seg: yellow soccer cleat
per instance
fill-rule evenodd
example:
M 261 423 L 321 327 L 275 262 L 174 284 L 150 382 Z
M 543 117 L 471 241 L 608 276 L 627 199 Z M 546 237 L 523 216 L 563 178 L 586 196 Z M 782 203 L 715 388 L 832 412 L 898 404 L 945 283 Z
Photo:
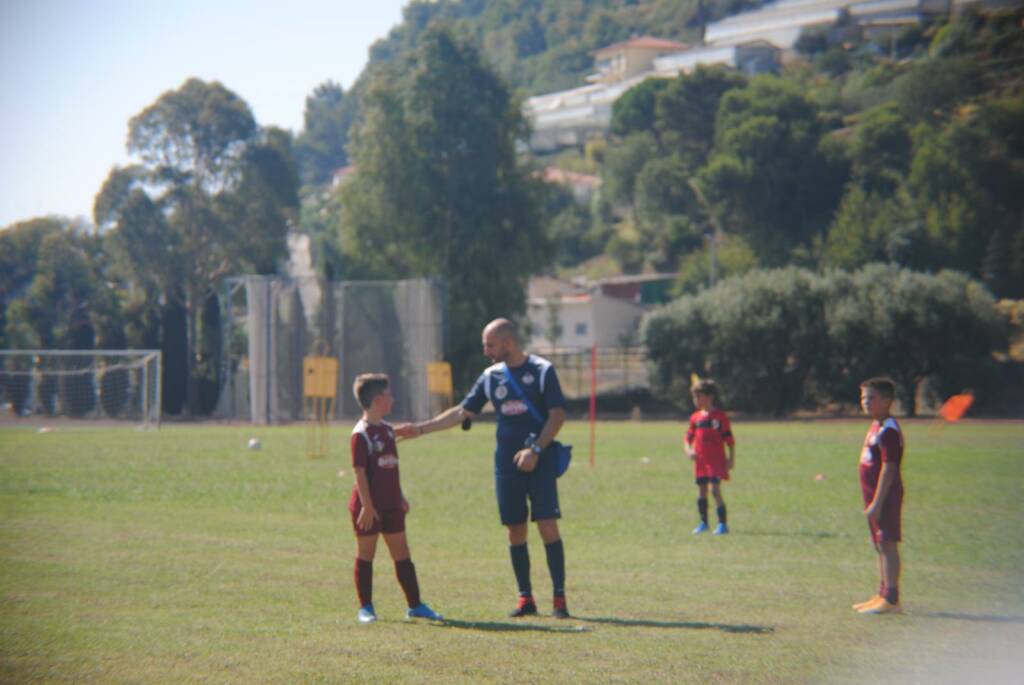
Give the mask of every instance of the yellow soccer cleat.
M 881 601 L 867 606 L 858 610 L 858 613 L 865 615 L 888 614 L 898 614 L 902 612 L 901 604 L 892 604 L 883 598 L 882 597 Z
M 854 610 L 858 611 L 869 606 L 874 604 L 884 599 L 881 595 L 876 595 L 865 601 L 853 604 L 851 607 Z

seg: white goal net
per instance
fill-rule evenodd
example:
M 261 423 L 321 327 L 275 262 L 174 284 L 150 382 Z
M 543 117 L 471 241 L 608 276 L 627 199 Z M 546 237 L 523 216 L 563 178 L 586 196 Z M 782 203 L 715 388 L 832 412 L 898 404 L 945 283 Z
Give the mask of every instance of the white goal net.
M 161 352 L 157 350 L 0 350 L 0 407 L 5 415 L 16 418 L 67 418 L 88 420 L 103 419 L 132 422 L 149 427 L 158 427 L 161 413 Z

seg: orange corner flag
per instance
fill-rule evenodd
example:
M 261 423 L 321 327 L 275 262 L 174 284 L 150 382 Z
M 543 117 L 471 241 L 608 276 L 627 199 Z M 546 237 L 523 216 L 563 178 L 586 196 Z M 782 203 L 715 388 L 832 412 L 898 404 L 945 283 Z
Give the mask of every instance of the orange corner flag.
M 938 413 L 948 422 L 952 423 L 958 421 L 967 411 L 974 401 L 973 395 L 969 394 L 959 394 L 951 397 L 943 404 Z

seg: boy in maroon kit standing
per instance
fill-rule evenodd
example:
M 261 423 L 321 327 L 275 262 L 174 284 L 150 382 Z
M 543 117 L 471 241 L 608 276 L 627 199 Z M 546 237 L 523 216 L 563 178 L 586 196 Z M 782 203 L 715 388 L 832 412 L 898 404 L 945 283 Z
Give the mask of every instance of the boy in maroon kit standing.
M 405 516 L 410 508 L 402 493 L 399 480 L 398 457 L 394 429 L 382 419 L 391 411 L 393 403 L 388 376 L 383 374 L 362 374 L 355 379 L 353 391 L 364 413 L 352 432 L 350 444 L 356 483 L 349 502 L 349 509 L 357 542 L 357 555 L 354 574 L 360 609 L 357 616 L 360 623 L 373 623 L 377 618 L 372 602 L 372 587 L 373 563 L 378 537 L 382 533 L 395 565 L 395 571 L 408 603 L 407 619 L 422 618 L 442 621 L 441 616 L 420 600 L 418 582 L 405 533 Z
M 735 443 L 729 420 L 724 411 L 715 407 L 717 387 L 713 381 L 705 379 L 698 382 L 692 389 L 692 397 L 697 410 L 691 415 L 684 445 L 687 454 L 695 464 L 695 481 L 699 489 L 698 507 L 701 523 L 692 531 L 695 535 L 708 531 L 708 503 L 707 496 L 709 485 L 716 504 L 719 523 L 712 534 L 719 535 L 728 533 L 726 506 L 720 490 L 720 482 L 726 479 L 735 462 Z M 729 454 L 727 459 L 724 453 L 727 445 Z
M 901 540 L 901 511 L 904 492 L 901 471 L 904 443 L 900 426 L 890 414 L 895 395 L 895 383 L 888 378 L 876 377 L 863 382 L 861 386 L 861 404 L 863 409 L 873 420 L 864 442 L 859 465 L 859 474 L 867 521 L 878 558 L 880 585 L 879 594 L 864 602 L 853 605 L 854 609 L 862 614 L 900 613 L 901 609 L 898 589 L 901 566 L 898 544 Z

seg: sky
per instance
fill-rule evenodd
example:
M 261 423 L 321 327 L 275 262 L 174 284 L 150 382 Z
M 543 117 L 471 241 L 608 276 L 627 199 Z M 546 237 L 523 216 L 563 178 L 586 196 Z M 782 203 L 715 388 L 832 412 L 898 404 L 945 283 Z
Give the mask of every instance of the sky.
M 125 147 L 129 119 L 167 92 L 178 88 L 190 77 L 220 82 L 249 103 L 259 124 L 301 131 L 306 97 L 323 81 L 332 80 L 348 89 L 365 66 L 370 45 L 401 22 L 401 9 L 409 0 L 173 0 L 0 0 L 0 227 L 43 215 L 91 218 L 93 200 L 113 166 L 129 162 Z

